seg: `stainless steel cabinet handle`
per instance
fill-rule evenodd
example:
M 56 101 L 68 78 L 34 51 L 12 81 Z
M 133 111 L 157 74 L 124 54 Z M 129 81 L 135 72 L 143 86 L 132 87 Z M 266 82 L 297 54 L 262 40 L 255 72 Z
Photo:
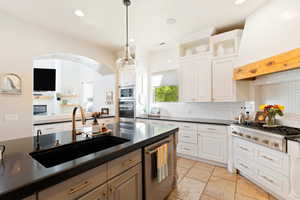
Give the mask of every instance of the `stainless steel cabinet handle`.
M 182 136 L 185 138 L 192 138 L 189 136 Z
M 241 163 L 240 164 L 241 166 L 247 169 L 249 169 L 249 167 Z
M 186 148 L 182 148 L 185 150 L 190 151 L 192 149 Z
M 212 131 L 216 131 L 216 129 L 212 128 L 207 128 L 207 129 Z
M 249 149 L 239 146 L 241 147 L 239 148 L 245 151 L 248 151 L 249 153 Z
M 270 161 L 274 162 L 274 160 L 273 159 L 268 157 L 264 155 L 262 155 L 262 157 Z
M 270 183 L 272 183 L 273 185 L 274 181 L 265 176 L 261 176 L 261 177 Z

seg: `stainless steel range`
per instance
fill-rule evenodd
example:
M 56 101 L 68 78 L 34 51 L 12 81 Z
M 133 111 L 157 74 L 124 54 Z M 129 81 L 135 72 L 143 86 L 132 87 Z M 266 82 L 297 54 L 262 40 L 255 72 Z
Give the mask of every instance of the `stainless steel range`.
M 255 123 L 251 123 L 247 125 L 231 125 L 232 131 L 232 136 L 241 138 L 242 139 L 247 140 L 254 143 L 259 144 L 272 149 L 283 152 L 287 152 L 287 138 L 290 137 L 297 135 L 300 135 L 300 129 L 290 127 L 282 126 L 274 128 L 271 128 L 263 127 L 262 124 Z

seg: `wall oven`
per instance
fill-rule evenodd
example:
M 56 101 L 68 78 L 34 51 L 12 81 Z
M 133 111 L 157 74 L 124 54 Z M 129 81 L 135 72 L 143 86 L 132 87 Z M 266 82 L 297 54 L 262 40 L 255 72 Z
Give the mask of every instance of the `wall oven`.
M 130 121 L 135 119 L 135 112 L 136 110 L 135 105 L 135 101 L 120 101 L 119 104 L 119 112 L 120 120 L 123 121 L 128 121 L 128 120 Z
M 34 115 L 47 114 L 47 105 L 33 105 L 33 113 Z
M 135 88 L 133 87 L 121 87 L 120 90 L 120 99 L 121 101 L 126 100 L 134 100 L 135 98 Z

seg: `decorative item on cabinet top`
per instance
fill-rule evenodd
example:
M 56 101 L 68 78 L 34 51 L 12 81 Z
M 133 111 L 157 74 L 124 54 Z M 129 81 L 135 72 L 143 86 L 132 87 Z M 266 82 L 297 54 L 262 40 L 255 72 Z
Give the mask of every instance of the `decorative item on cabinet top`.
M 300 68 L 300 48 L 295 49 L 278 55 L 261 60 L 241 67 L 235 69 L 234 72 L 234 79 L 236 80 L 240 80 L 254 78 L 260 76 L 277 72 Z
M 5 73 L 7 74 L 3 74 L 0 78 L 0 94 L 21 95 L 22 93 L 22 81 L 19 75 L 12 73 Z

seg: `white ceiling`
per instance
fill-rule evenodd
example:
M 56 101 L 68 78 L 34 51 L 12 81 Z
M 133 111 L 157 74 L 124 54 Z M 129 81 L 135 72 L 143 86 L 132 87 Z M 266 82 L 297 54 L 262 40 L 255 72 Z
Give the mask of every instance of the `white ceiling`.
M 132 0 L 132 5 L 130 8 L 130 37 L 135 38 L 135 42 L 146 47 L 153 47 L 157 45 L 161 42 L 172 42 L 180 38 L 189 33 L 213 26 L 217 28 L 222 28 L 243 22 L 245 18 L 267 0 L 249 0 L 245 3 L 238 6 L 234 4 L 234 0 Z M 121 0 L 20 0 L 0 0 L 0 10 L 25 20 L 45 27 L 49 29 L 85 40 L 96 43 L 113 51 L 117 50 L 125 43 L 125 9 Z M 86 16 L 82 18 L 76 17 L 73 13 L 75 9 L 80 9 L 84 12 Z M 178 23 L 171 25 L 166 23 L 166 18 L 175 18 Z

